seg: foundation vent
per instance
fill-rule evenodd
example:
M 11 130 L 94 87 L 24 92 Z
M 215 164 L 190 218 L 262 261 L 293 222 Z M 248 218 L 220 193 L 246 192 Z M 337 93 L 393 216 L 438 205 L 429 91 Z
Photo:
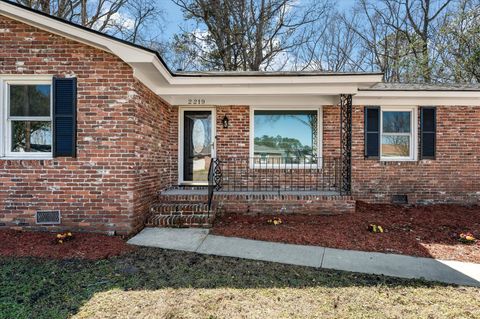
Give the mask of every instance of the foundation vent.
M 59 211 L 39 211 L 37 212 L 36 213 L 36 224 L 50 224 L 48 225 L 56 224 L 60 224 L 61 217 Z
M 392 204 L 408 204 L 408 196 L 404 194 L 399 194 L 397 195 L 393 195 L 391 200 Z

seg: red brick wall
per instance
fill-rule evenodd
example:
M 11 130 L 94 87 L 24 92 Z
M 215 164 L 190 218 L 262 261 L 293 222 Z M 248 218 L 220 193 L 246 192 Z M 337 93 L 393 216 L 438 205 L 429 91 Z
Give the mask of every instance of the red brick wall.
M 217 136 L 216 145 L 217 155 L 219 158 L 232 157 L 234 156 L 239 157 L 249 157 L 249 134 L 250 126 L 249 124 L 250 110 L 249 106 L 218 106 L 216 109 L 216 132 Z M 229 128 L 223 128 L 222 120 L 226 114 L 229 119 Z
M 136 131 L 135 166 L 134 207 L 135 216 L 132 222 L 133 229 L 137 229 L 143 226 L 146 215 L 160 190 L 170 187 L 173 181 L 171 173 L 173 167 L 176 167 L 176 162 L 172 162 L 172 154 L 176 154 L 176 144 L 175 146 L 170 142 L 177 139 L 176 135 L 171 136 L 171 123 L 174 122 L 172 107 L 147 88 L 136 79 L 134 87 L 137 94 L 134 100 L 136 107 Z
M 160 130 L 158 122 L 168 118 L 168 106 L 140 84 L 134 80 L 132 69 L 118 58 L 102 51 L 0 16 L 0 42 L 2 46 L 0 53 L 0 74 L 46 74 L 60 76 L 76 76 L 78 80 L 78 109 L 77 158 L 58 158 L 50 160 L 0 160 L 0 225 L 34 227 L 34 213 L 39 210 L 60 210 L 62 214 L 62 227 L 66 228 L 100 232 L 113 230 L 125 234 L 137 228 L 147 208 L 148 199 L 152 198 L 157 186 L 168 181 L 158 176 L 164 173 L 169 150 L 163 152 L 163 146 L 168 145 L 167 136 L 160 133 L 161 142 L 153 138 Z M 156 175 L 160 181 L 154 181 Z
M 229 213 L 248 214 L 309 214 L 332 215 L 355 212 L 355 200 L 350 196 L 329 196 L 310 194 L 306 193 L 300 194 L 290 194 L 286 193 L 280 194 L 273 192 L 264 192 L 262 193 L 215 193 L 214 198 L 214 204 L 217 214 Z M 200 203 L 206 203 L 208 199 L 208 195 L 170 194 L 164 193 L 159 195 L 159 201 L 163 203 L 178 202 L 184 204 L 188 203 L 194 205 Z M 203 210 L 196 212 L 188 209 L 175 214 L 187 216 L 198 214 L 204 214 Z M 166 217 L 169 212 L 167 207 L 163 207 Z M 158 208 L 157 211 L 162 213 L 162 208 Z
M 172 106 L 171 110 L 168 134 L 170 137 L 169 141 L 170 145 L 172 159 L 170 167 L 170 172 L 168 176 L 171 185 L 178 185 L 178 149 L 179 147 L 178 142 L 179 136 L 178 138 L 179 130 L 179 108 L 176 106 Z
M 324 106 L 322 111 L 323 115 L 323 157 L 328 158 L 340 158 L 340 108 L 337 106 Z
M 435 160 L 422 160 L 414 162 L 381 162 L 377 160 L 364 160 L 364 112 L 364 108 L 360 106 L 355 106 L 353 112 L 353 147 L 352 170 L 353 194 L 355 198 L 375 202 L 390 202 L 393 194 L 407 194 L 410 203 L 448 202 L 479 203 L 480 195 L 480 107 L 450 106 L 437 106 L 437 151 Z

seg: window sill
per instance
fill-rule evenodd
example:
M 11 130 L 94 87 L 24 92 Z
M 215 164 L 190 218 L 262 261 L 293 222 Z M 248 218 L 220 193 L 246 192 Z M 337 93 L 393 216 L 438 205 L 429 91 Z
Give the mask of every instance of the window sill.
M 0 160 L 52 160 L 53 158 L 54 157 L 50 155 L 48 156 L 8 156 L 0 157 Z
M 415 162 L 418 160 L 409 158 L 408 159 L 396 158 L 392 159 L 380 158 L 380 162 Z

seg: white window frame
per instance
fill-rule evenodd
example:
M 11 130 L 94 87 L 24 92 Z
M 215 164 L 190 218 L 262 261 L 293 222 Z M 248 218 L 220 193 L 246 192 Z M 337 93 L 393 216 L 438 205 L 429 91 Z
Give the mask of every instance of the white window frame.
M 250 106 L 250 116 L 249 120 L 250 124 L 249 137 L 249 155 L 250 161 L 249 165 L 251 169 L 313 169 L 322 167 L 323 141 L 323 107 L 321 106 L 312 107 L 278 106 L 261 106 L 263 107 Z M 255 130 L 254 123 L 254 114 L 256 110 L 271 111 L 317 111 L 317 164 L 305 164 L 301 165 L 295 164 L 257 164 L 254 165 L 253 161 L 254 153 L 254 134 Z
M 380 151 L 380 160 L 385 162 L 392 161 L 417 161 L 417 156 L 418 134 L 417 135 L 418 118 L 417 114 L 419 109 L 415 106 L 381 106 L 380 111 Z M 410 152 L 409 156 L 401 157 L 385 157 L 382 155 L 383 135 L 384 137 L 383 126 L 383 111 L 388 112 L 410 112 L 410 133 L 385 133 L 385 135 L 397 135 L 410 136 L 410 146 L 409 148 Z
M 49 159 L 53 158 L 53 135 L 52 138 L 52 152 L 11 152 L 11 131 L 12 121 L 50 121 L 52 124 L 52 136 L 53 134 L 53 85 L 52 76 L 47 76 L 43 75 L 39 76 L 31 75 L 27 76 L 21 75 L 16 75 L 12 76 L 0 76 L 0 143 L 0 159 L 17 159 L 21 160 L 26 159 Z M 36 117 L 10 117 L 9 110 L 10 100 L 10 85 L 50 85 L 51 90 L 50 95 L 50 116 Z

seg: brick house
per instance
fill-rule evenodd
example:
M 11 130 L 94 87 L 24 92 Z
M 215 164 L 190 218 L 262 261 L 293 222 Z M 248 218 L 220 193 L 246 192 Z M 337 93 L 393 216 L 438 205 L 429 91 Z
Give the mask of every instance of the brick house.
M 125 234 L 136 232 L 145 225 L 177 223 L 198 224 L 210 223 L 215 211 L 258 213 L 277 212 L 336 214 L 354 211 L 355 201 L 415 203 L 452 202 L 478 204 L 480 197 L 480 87 L 472 85 L 418 85 L 381 83 L 382 75 L 375 73 L 263 72 L 172 72 L 155 52 L 5 1 L 0 0 L 0 227 L 43 229 L 67 229 Z

